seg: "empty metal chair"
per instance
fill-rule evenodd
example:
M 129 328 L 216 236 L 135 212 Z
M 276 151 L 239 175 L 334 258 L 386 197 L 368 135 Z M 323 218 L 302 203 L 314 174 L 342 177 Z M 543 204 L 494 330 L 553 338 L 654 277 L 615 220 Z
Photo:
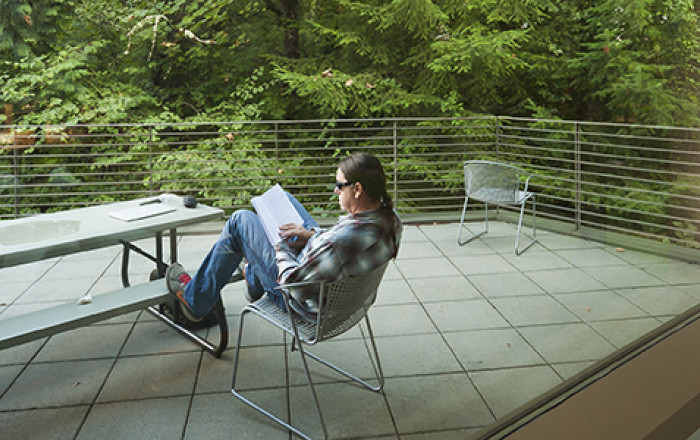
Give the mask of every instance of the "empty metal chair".
M 489 161 L 476 160 L 464 162 L 464 174 L 466 195 L 462 212 L 457 240 L 459 245 L 463 245 L 488 232 L 488 204 L 520 207 L 515 246 L 515 254 L 519 255 L 533 245 L 536 241 L 536 209 L 535 194 L 527 189 L 532 175 L 515 166 Z M 476 200 L 484 203 L 485 209 L 485 229 L 462 241 L 462 235 L 468 203 L 470 199 Z M 524 248 L 519 248 L 519 243 L 525 206 L 528 200 L 532 201 L 532 239 Z
M 280 286 L 287 305 L 286 310 L 282 310 L 266 296 L 248 305 L 242 310 L 233 368 L 232 393 L 242 401 L 293 432 L 305 438 L 311 438 L 298 429 L 242 395 L 236 387 L 239 357 L 245 318 L 248 313 L 253 313 L 292 336 L 292 351 L 297 346 L 303 364 L 311 394 L 325 439 L 328 434 L 307 362 L 307 356 L 321 363 L 372 391 L 380 392 L 385 384 L 377 349 L 367 314 L 368 310 L 375 300 L 377 291 L 387 266 L 389 262 L 362 276 L 344 278 L 333 282 L 312 282 L 292 283 Z M 306 350 L 305 345 L 312 345 L 339 335 L 352 328 L 364 319 L 366 325 L 368 338 L 360 326 L 368 354 L 376 375 L 377 385 L 373 385 Z M 319 310 L 314 321 L 302 318 L 290 305 L 290 289 L 317 284 L 319 291 Z

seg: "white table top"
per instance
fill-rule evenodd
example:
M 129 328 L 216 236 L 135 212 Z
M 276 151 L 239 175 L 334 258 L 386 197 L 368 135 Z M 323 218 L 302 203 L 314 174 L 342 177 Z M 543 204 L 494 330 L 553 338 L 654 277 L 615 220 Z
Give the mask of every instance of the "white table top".
M 118 244 L 118 240 L 132 241 L 153 236 L 158 232 L 179 227 L 220 218 L 224 214 L 221 209 L 198 204 L 196 208 L 185 208 L 178 197 L 174 197 L 161 203 L 143 203 L 158 201 L 158 196 L 124 202 L 120 202 L 41 215 L 13 220 L 0 221 L 0 268 Z M 172 207 L 173 210 L 148 217 L 129 221 L 118 219 L 113 216 L 135 208 L 153 209 L 158 210 L 164 206 Z

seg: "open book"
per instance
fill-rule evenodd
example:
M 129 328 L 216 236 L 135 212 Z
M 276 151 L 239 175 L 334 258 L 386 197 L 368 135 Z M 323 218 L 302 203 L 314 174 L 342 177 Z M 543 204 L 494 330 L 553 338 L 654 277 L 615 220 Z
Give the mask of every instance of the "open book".
M 302 224 L 303 220 L 297 210 L 292 204 L 279 184 L 277 184 L 260 196 L 252 197 L 251 202 L 259 217 L 267 234 L 270 243 L 274 246 L 282 239 L 279 234 L 279 227 L 288 223 Z

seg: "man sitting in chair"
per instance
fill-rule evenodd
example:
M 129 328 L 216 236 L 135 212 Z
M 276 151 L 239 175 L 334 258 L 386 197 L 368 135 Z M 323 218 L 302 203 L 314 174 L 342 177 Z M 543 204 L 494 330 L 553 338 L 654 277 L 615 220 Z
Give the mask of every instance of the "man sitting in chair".
M 392 200 L 386 189 L 386 175 L 380 162 L 375 156 L 365 153 L 355 153 L 342 159 L 336 172 L 335 192 L 338 196 L 340 208 L 349 214 L 340 217 L 336 224 L 328 229 L 320 229 L 318 224 L 293 196 L 288 196 L 303 220 L 303 224 L 285 224 L 280 229 L 281 240 L 274 248 L 270 243 L 260 220 L 254 212 L 240 209 L 231 215 L 219 237 L 192 278 L 178 262 L 170 266 L 165 274 L 169 291 L 176 297 L 188 319 L 194 322 L 201 321 L 213 308 L 220 297 L 220 292 L 245 257 L 246 299 L 255 301 L 267 293 L 282 310 L 286 310 L 282 293 L 274 289 L 280 284 L 307 281 L 334 281 L 344 277 L 362 275 L 397 256 L 403 226 L 394 209 Z M 315 318 L 317 292 L 295 291 L 293 308 L 309 319 Z

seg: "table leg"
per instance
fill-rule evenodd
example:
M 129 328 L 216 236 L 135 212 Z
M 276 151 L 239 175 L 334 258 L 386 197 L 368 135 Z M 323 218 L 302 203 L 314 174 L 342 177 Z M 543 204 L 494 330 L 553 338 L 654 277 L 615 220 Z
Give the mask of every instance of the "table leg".
M 214 312 L 220 331 L 220 337 L 218 346 L 179 324 L 180 312 L 177 306 L 168 305 L 167 308 L 172 309 L 172 317 L 165 313 L 165 304 L 160 304 L 156 306 L 148 306 L 147 311 L 183 335 L 215 357 L 219 358 L 228 345 L 228 326 L 223 305 L 221 298 L 215 305 Z M 122 259 L 122 282 L 125 288 L 129 286 L 128 272 L 129 256 L 131 250 L 136 252 L 156 263 L 157 268 L 151 276 L 151 281 L 164 277 L 168 265 L 163 260 L 163 232 L 158 232 L 155 237 L 156 257 L 152 256 L 138 247 L 128 242 L 120 240 L 124 248 Z M 170 229 L 170 240 L 171 262 L 177 262 L 177 242 L 176 229 Z M 239 281 L 243 276 L 233 276 L 230 282 Z
M 215 306 L 214 311 L 217 319 L 220 332 L 219 344 L 216 346 L 206 339 L 201 337 L 192 331 L 180 325 L 169 316 L 163 313 L 160 307 L 152 306 L 147 307 L 147 311 L 183 335 L 215 357 L 220 358 L 223 351 L 227 348 L 228 342 L 228 327 L 225 314 L 225 310 L 220 299 Z

